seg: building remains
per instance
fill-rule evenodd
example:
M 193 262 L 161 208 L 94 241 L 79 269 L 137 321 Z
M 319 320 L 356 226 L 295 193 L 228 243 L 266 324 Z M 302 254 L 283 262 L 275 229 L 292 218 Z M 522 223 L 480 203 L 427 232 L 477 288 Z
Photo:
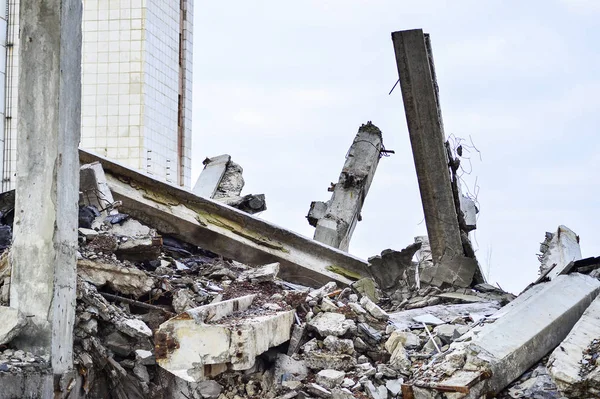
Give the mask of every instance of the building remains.
M 186 186 L 99 153 L 78 149 L 81 99 L 81 53 L 68 47 L 81 36 L 81 2 L 64 0 L 22 9 L 20 58 L 23 63 L 19 88 L 19 157 L 16 189 L 0 195 L 0 398 L 210 398 L 214 399 L 275 398 L 375 399 L 600 398 L 600 257 L 582 259 L 578 235 L 563 225 L 542 242 L 539 278 L 517 297 L 485 282 L 468 236 L 475 227 L 477 206 L 460 191 L 457 165 L 461 159 L 444 138 L 430 40 L 421 30 L 394 32 L 392 36 L 428 235 L 400 250 L 386 249 L 366 261 L 348 254 L 348 245 L 384 148 L 380 131 L 370 122 L 360 127 L 330 201 L 312 204 L 308 219 L 317 229 L 312 240 L 253 216 L 264 207 L 264 196 L 242 196 L 242 169 L 227 155 L 209 158 L 192 192 Z

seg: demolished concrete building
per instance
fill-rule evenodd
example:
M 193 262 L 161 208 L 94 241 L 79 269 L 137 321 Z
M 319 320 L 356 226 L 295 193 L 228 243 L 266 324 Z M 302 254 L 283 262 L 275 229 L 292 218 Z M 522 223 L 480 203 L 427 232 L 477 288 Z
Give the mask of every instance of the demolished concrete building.
M 581 259 L 578 237 L 563 225 L 544 242 L 541 278 L 517 297 L 485 282 L 467 235 L 474 226 L 474 206 L 465 203 L 454 178 L 456 158 L 445 146 L 430 43 L 420 29 L 392 34 L 428 233 L 400 251 L 388 249 L 366 261 L 344 252 L 352 227 L 341 235 L 340 245 L 327 245 L 276 226 L 217 200 L 218 186 L 228 172 L 237 173 L 228 156 L 210 158 L 197 195 L 82 150 L 76 163 L 76 138 L 65 134 L 71 115 L 60 101 L 42 115 L 59 124 L 48 148 L 31 147 L 21 161 L 40 173 L 0 196 L 0 244 L 5 248 L 0 260 L 0 398 L 260 398 L 414 398 L 418 399 L 467 398 L 598 398 L 600 387 L 598 304 L 600 289 L 600 258 Z M 48 66 L 38 73 L 54 78 L 50 93 L 78 95 L 75 88 L 60 84 Z M 24 189 L 31 190 L 47 214 L 27 213 L 31 202 Z M 348 228 L 356 223 L 364 197 L 349 210 Z M 29 130 L 42 133 L 44 121 L 31 120 Z M 59 12 L 52 19 L 59 26 L 65 22 Z M 48 190 L 36 192 L 38 180 Z

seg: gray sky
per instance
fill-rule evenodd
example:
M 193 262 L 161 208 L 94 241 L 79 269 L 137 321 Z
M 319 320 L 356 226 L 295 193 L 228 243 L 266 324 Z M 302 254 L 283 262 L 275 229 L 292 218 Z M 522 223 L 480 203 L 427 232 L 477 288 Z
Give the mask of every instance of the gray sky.
M 482 155 L 472 154 L 472 173 L 464 178 L 473 192 L 477 180 L 480 209 L 476 238 L 478 261 L 504 289 L 517 293 L 537 276 L 537 253 L 545 231 L 553 231 L 562 223 L 580 235 L 583 257 L 600 255 L 600 240 L 597 233 L 600 211 L 600 141 L 597 137 L 600 118 L 600 49 L 600 0 L 496 1 L 492 0 L 418 1 L 351 0 L 255 1 L 195 1 L 194 42 L 193 184 L 201 171 L 203 158 L 228 152 L 244 169 L 245 193 L 266 193 L 268 209 L 260 217 L 312 238 L 313 230 L 305 219 L 311 200 L 329 200 L 328 185 L 338 179 L 346 153 L 360 125 L 370 120 L 383 131 L 385 146 L 397 154 L 381 160 L 349 249 L 351 253 L 365 259 L 387 248 L 401 249 L 426 232 L 400 90 L 387 94 L 398 78 L 390 32 L 420 27 L 431 34 L 446 134 L 473 140 Z

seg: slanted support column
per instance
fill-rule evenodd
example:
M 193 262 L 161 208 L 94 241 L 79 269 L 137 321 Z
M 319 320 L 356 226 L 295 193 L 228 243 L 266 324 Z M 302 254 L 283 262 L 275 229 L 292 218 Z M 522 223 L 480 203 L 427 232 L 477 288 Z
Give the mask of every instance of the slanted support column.
M 380 130 L 370 122 L 360 127 L 347 155 L 346 160 L 338 181 L 333 190 L 332 198 L 326 204 L 321 202 L 313 202 L 307 218 L 310 224 L 316 227 L 314 239 L 330 246 L 348 251 L 350 240 L 357 222 L 360 218 L 360 213 L 379 162 L 383 147 L 382 134 Z
M 81 32 L 82 10 L 81 0 L 26 0 L 21 3 L 20 18 L 20 47 L 18 145 L 14 238 L 11 252 L 12 262 L 11 305 L 27 316 L 29 324 L 14 342 L 21 349 L 50 355 L 54 375 L 59 378 L 73 369 L 73 325 L 75 313 L 79 172 L 78 146 L 80 137 L 81 101 Z M 54 378 L 63 385 L 66 380 Z
M 421 280 L 437 285 L 448 283 L 466 286 L 470 284 L 477 266 L 474 259 L 465 259 L 455 202 L 452 189 L 442 121 L 432 56 L 428 38 L 421 29 L 393 32 L 392 36 L 409 133 L 432 255 L 436 270 L 421 274 Z

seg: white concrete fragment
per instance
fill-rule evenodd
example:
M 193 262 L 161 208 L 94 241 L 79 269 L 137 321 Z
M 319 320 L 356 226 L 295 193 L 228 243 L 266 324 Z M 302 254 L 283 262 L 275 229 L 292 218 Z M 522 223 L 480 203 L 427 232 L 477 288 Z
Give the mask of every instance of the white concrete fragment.
M 382 320 L 389 320 L 389 314 L 383 310 L 366 296 L 363 296 L 360 301 L 360 303 L 371 315 L 377 319 Z
M 542 263 L 541 270 L 546 270 L 551 269 L 546 276 L 550 279 L 553 279 L 562 273 L 564 269 L 568 266 L 570 262 L 578 260 L 582 258 L 581 251 L 579 244 L 579 237 L 571 230 L 562 224 L 554 234 L 550 242 L 547 250 L 543 255 L 541 261 Z
M 590 385 L 589 374 L 582 374 L 582 366 L 585 362 L 584 357 L 584 351 L 594 343 L 597 344 L 600 339 L 600 297 L 595 299 L 575 325 L 567 337 L 552 353 L 548 362 L 548 370 L 559 390 L 567 397 L 594 397 L 593 393 L 587 390 Z M 600 366 L 596 364 L 596 369 L 600 370 Z
M 422 323 L 430 325 L 439 325 L 444 324 L 444 321 L 435 316 L 428 313 L 425 313 L 425 314 L 413 317 L 413 320 L 416 322 Z
M 316 382 L 323 387 L 331 389 L 336 387 L 340 385 L 343 381 L 345 377 L 345 372 L 331 369 L 325 369 L 327 370 L 322 370 L 317 373 L 316 378 Z
M 148 337 L 152 337 L 152 331 L 142 320 L 136 319 L 124 319 L 117 322 L 116 325 L 119 330 L 124 333 L 132 337 L 137 337 L 141 338 Z
M 17 336 L 26 324 L 26 320 L 24 315 L 20 313 L 17 309 L 3 306 L 0 306 L 0 346 L 8 343 Z
M 212 198 L 214 195 L 225 173 L 227 166 L 231 159 L 231 156 L 227 154 L 223 154 L 212 158 L 207 158 L 204 162 L 204 168 L 197 180 L 192 191 L 197 195 L 206 198 Z
M 206 377 L 218 375 L 229 367 L 235 370 L 249 369 L 254 365 L 256 356 L 289 340 L 291 328 L 294 321 L 294 311 L 286 311 L 236 320 L 235 312 L 247 309 L 251 305 L 254 295 L 243 297 L 203 306 L 189 310 L 161 324 L 155 335 L 155 351 L 157 363 L 164 369 L 189 382 L 197 382 Z M 207 324 L 231 315 L 231 319 L 226 320 L 221 324 Z
M 78 230 L 79 234 L 83 235 L 86 239 L 86 240 L 90 240 L 94 238 L 98 235 L 98 232 L 92 229 L 83 228 L 79 228 Z
M 339 337 L 346 333 L 349 327 L 348 325 L 344 323 L 345 319 L 345 315 L 338 313 L 326 312 L 322 312 L 308 322 L 308 326 L 314 330 L 323 337 L 331 335 Z
M 126 267 L 105 263 L 96 262 L 84 259 L 77 260 L 77 273 L 80 278 L 96 286 L 101 286 L 108 285 L 112 289 L 122 294 L 131 295 L 138 297 L 147 293 L 154 287 L 154 280 L 142 271 L 133 267 Z
M 281 265 L 277 262 L 269 264 L 259 267 L 250 269 L 245 271 L 240 275 L 239 279 L 243 281 L 243 280 L 247 280 L 253 283 L 257 283 L 269 281 L 273 281 L 277 276 Z

